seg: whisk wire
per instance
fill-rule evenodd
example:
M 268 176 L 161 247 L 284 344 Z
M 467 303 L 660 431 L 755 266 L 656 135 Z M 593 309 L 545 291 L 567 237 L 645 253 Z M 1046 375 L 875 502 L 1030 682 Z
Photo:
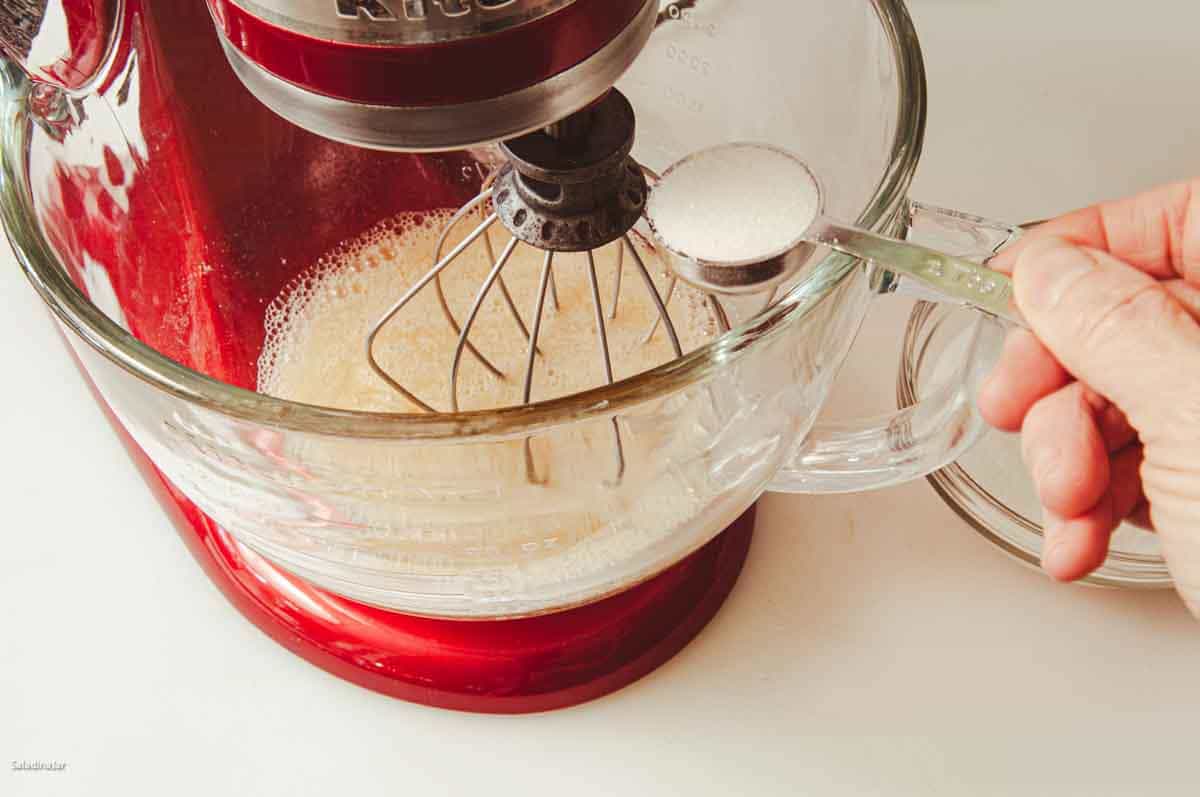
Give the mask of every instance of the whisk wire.
M 649 330 L 642 339 L 642 344 L 647 344 L 651 342 L 661 324 L 661 317 L 656 316 Z M 669 307 L 678 285 L 678 278 L 673 276 L 668 283 L 666 295 L 664 300 L 664 304 Z
M 453 230 L 464 218 L 491 198 L 494 190 L 488 186 L 476 197 L 453 215 L 444 227 L 435 248 L 434 259 L 440 262 L 447 239 Z M 461 328 L 448 304 L 439 272 L 435 278 L 434 284 L 437 300 L 445 318 L 453 330 L 453 334 L 457 336 L 461 334 Z M 468 349 L 478 362 L 496 378 L 503 380 L 505 375 L 472 344 L 468 342 Z M 488 243 L 489 263 L 495 263 L 495 257 L 491 254 L 490 237 L 485 233 L 484 238 Z
M 523 390 L 523 402 L 527 404 L 531 401 L 534 370 L 536 358 L 536 349 L 540 334 L 548 285 L 552 279 L 552 270 L 554 258 L 554 251 L 547 251 L 545 257 L 539 285 L 539 290 L 536 303 L 533 325 L 526 365 Z
M 628 234 L 624 238 L 640 275 L 658 311 L 659 319 L 666 328 L 676 357 L 683 357 L 683 352 L 676 329 L 667 309 L 667 305 L 659 293 L 650 273 Z M 674 287 L 678 280 L 673 280 L 667 302 L 674 293 Z
M 552 266 L 549 275 L 549 284 L 552 307 L 557 314 L 561 309 L 557 285 L 557 281 Z
M 624 267 L 625 245 L 623 240 L 617 240 L 617 263 L 615 271 L 615 279 L 613 295 L 609 319 L 614 321 L 617 317 L 622 286 Z
M 613 372 L 604 313 L 601 301 L 593 251 L 587 250 L 588 272 L 598 337 L 600 344 L 601 357 L 607 384 L 611 385 L 615 381 Z M 618 420 L 615 416 L 611 421 L 615 443 L 617 459 L 617 473 L 615 481 L 619 483 L 624 476 L 626 466 L 623 443 Z
M 503 275 L 499 275 L 497 285 L 500 290 L 503 300 L 522 335 L 527 342 L 531 340 L 530 332 L 519 311 L 516 306 Z M 489 263 L 495 263 L 496 259 L 494 250 L 489 232 L 485 234 L 483 239 L 487 253 Z M 535 355 L 540 356 L 542 352 L 535 347 Z
M 454 412 L 459 412 L 458 391 L 458 379 L 462 358 L 471 330 L 486 299 L 521 240 L 514 237 L 507 244 L 500 257 L 496 262 L 478 293 L 460 333 L 451 367 L 450 394 L 451 407 Z
M 417 397 L 398 382 L 381 366 L 375 355 L 375 346 L 381 332 L 404 308 L 417 294 L 432 282 L 469 247 L 484 234 L 498 219 L 498 214 L 492 213 L 482 223 L 457 245 L 414 285 L 373 325 L 366 339 L 366 353 L 369 364 L 374 373 L 422 411 L 432 413 L 437 412 L 431 406 Z
M 541 330 L 548 287 L 553 282 L 553 270 L 554 252 L 548 250 L 545 255 L 533 319 L 533 324 L 526 363 L 523 390 L 523 401 L 526 405 L 531 401 L 534 370 L 536 362 L 536 349 Z M 524 443 L 524 449 L 527 479 L 534 484 L 541 483 L 537 476 L 532 449 L 532 438 L 526 437 Z

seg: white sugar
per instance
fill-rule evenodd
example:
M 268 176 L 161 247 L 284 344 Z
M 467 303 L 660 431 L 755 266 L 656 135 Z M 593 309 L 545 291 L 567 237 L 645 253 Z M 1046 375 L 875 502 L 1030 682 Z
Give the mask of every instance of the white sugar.
M 650 194 L 647 211 L 652 224 L 663 243 L 677 252 L 696 259 L 718 262 L 748 261 L 777 254 L 796 242 L 819 213 L 819 187 L 809 171 L 798 160 L 776 149 L 754 144 L 731 144 L 697 153 L 669 170 Z

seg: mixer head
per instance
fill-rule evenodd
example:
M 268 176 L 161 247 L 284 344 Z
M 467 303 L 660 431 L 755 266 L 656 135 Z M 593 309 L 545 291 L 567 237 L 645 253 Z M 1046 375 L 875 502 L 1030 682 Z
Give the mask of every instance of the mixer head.
M 407 151 L 460 149 L 511 138 L 552 125 L 602 97 L 643 50 L 658 17 L 658 0 L 208 0 L 226 55 L 240 79 L 259 100 L 291 122 L 327 138 L 370 148 Z

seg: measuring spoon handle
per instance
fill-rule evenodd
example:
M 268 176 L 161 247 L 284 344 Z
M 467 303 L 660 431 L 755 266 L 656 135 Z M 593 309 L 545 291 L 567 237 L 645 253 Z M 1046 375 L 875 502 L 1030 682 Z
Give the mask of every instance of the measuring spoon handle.
M 839 252 L 875 263 L 892 271 L 914 278 L 947 300 L 968 305 L 1021 326 L 1027 326 L 1014 305 L 1012 280 L 1007 276 L 968 259 L 954 256 L 916 244 L 883 236 L 822 217 L 811 226 L 805 237 L 811 242 L 825 245 Z

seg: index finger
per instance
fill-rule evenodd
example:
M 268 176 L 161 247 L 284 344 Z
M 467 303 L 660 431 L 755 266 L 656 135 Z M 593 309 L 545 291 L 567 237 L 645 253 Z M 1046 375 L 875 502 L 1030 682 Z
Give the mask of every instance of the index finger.
M 997 255 L 988 265 L 1010 274 L 1021 250 L 1031 242 L 1047 236 L 1057 236 L 1077 245 L 1102 250 L 1158 279 L 1180 278 L 1200 286 L 1200 179 L 1170 184 L 1129 198 L 1102 203 L 1067 214 L 1033 228 L 1013 246 Z

